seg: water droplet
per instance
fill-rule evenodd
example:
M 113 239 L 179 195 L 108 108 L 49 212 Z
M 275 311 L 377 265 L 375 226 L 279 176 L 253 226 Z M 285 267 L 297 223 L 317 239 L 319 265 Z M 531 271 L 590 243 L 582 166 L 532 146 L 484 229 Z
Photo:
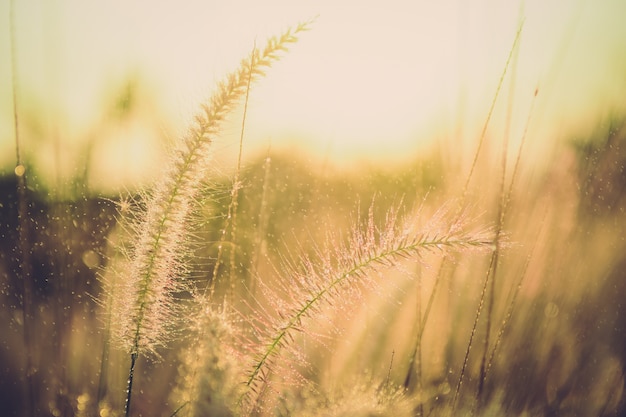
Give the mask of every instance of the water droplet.
M 544 310 L 544 313 L 547 318 L 554 318 L 559 315 L 559 310 L 558 306 L 554 303 L 553 302 L 549 302 L 546 306 Z
M 92 250 L 88 250 L 83 253 L 81 258 L 83 263 L 89 268 L 92 269 L 98 267 L 100 264 L 100 258 L 96 252 Z
M 20 164 L 21 165 L 17 165 L 14 170 L 16 176 L 20 177 L 24 175 L 26 170 L 25 166 Z

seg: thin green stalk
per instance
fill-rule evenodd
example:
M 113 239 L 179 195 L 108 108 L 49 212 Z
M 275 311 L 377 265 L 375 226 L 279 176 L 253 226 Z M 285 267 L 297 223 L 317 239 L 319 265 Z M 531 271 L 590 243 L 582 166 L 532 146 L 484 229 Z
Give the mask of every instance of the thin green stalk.
M 464 188 L 463 195 L 465 196 L 469 188 L 469 184 L 476 166 L 477 162 L 486 134 L 495 106 L 509 66 L 510 62 L 520 38 L 523 29 L 524 21 L 522 21 L 518 29 L 504 67 L 503 71 L 501 75 L 486 119 L 479 139 L 479 143 L 472 162 Z
M 509 303 L 508 308 L 497 335 L 486 366 L 485 375 L 485 379 L 491 368 L 497 351 L 502 339 L 502 337 L 509 323 L 510 323 L 517 300 L 519 294 L 531 260 L 534 254 L 539 239 L 534 239 L 529 255 L 527 257 L 519 279 L 513 291 L 513 294 Z M 546 211 L 541 220 L 538 236 L 541 234 L 545 225 Z
M 269 183 L 271 171 L 271 160 L 268 149 L 268 154 L 264 162 L 264 175 L 261 200 L 258 218 L 258 224 L 255 232 L 254 249 L 251 263 L 252 269 L 252 273 L 250 277 L 249 290 L 249 294 L 254 295 L 256 288 L 256 273 L 257 273 L 264 240 L 264 236 L 266 232 L 269 219 L 268 212 L 267 213 L 268 205 Z
M 291 282 L 300 278 L 304 281 L 301 294 L 289 294 L 295 301 L 294 307 L 290 311 L 278 313 L 286 319 L 274 327 L 274 333 L 269 337 L 269 341 L 259 354 L 246 381 L 246 386 L 255 391 L 254 385 L 269 373 L 270 358 L 278 353 L 281 347 L 289 343 L 293 333 L 301 329 L 302 321 L 317 309 L 318 304 L 340 296 L 342 286 L 356 285 L 367 280 L 368 274 L 382 267 L 392 267 L 402 259 L 430 250 L 461 250 L 470 248 L 489 249 L 493 248 L 493 241 L 483 233 L 469 234 L 456 229 L 449 229 L 449 233 L 443 232 L 425 233 L 419 234 L 412 238 L 404 234 L 399 235 L 393 214 L 384 229 L 376 232 L 373 226 L 372 214 L 370 210 L 370 223 L 365 231 L 355 230 L 355 234 L 345 247 L 335 247 L 332 259 L 322 256 L 317 261 L 304 257 L 303 262 L 307 271 L 300 274 L 294 271 Z
M 489 278 L 493 269 L 496 257 L 492 255 L 488 269 L 485 275 L 485 278 L 483 283 L 478 306 L 475 316 L 468 343 L 466 350 L 464 359 L 458 381 L 454 393 L 452 405 L 452 410 L 456 410 L 457 403 L 469 361 L 469 357 L 478 325 L 479 320 L 484 306 L 489 282 Z
M 412 358 L 415 357 L 417 361 L 416 368 L 416 379 L 417 391 L 421 398 L 423 386 L 422 376 L 422 351 L 421 338 L 422 334 L 420 330 L 418 343 L 416 345 L 416 351 Z M 422 281 L 421 274 L 418 274 L 417 281 L 417 285 L 418 289 L 417 294 L 417 300 L 418 300 L 416 308 L 417 310 L 417 322 L 421 325 L 421 329 L 423 329 L 422 320 L 422 311 L 421 313 L 422 305 L 421 299 L 422 297 Z M 423 401 L 420 401 L 418 407 L 418 415 L 423 417 L 424 413 L 423 406 Z M 408 387 L 408 383 L 404 385 Z
M 238 156 L 231 193 L 231 200 L 227 212 L 226 220 L 222 230 L 218 247 L 218 253 L 215 262 L 210 288 L 210 298 L 213 298 L 224 246 L 227 231 L 230 225 L 230 241 L 231 247 L 229 259 L 229 275 L 228 296 L 231 303 L 234 296 L 235 288 L 235 244 L 236 231 L 237 225 L 236 221 L 237 213 L 239 191 L 241 187 L 240 180 L 242 155 L 243 153 L 243 143 L 249 98 L 250 86 L 252 79 L 252 70 L 248 75 L 240 135 Z M 256 43 L 255 43 L 252 54 L 256 52 Z
M 483 387 L 492 364 L 494 356 L 501 339 L 502 335 L 507 324 L 510 320 L 520 286 L 524 275 L 522 275 L 514 293 L 513 297 L 505 318 L 502 323 L 493 348 L 487 361 L 486 356 L 488 345 L 486 342 L 485 346 L 485 354 L 482 361 L 477 399 L 479 400 L 479 406 Z M 499 225 L 499 229 L 501 230 L 508 212 L 508 208 L 517 176 L 522 153 L 527 131 L 533 111 L 536 98 L 538 92 L 536 89 L 532 102 L 525 128 L 521 140 L 512 174 L 510 183 L 505 195 L 502 196 Z M 524 270 L 528 265 L 529 261 L 528 259 Z M 542 228 L 544 222 L 542 220 Z M 492 298 L 493 296 L 493 288 L 492 290 Z
M 497 272 L 500 254 L 500 250 L 496 249 L 492 255 L 491 267 L 489 273 L 491 277 L 487 301 L 486 322 L 486 331 L 483 342 L 484 346 L 483 355 L 482 353 L 479 375 L 478 387 L 476 397 L 477 403 L 479 407 L 483 392 L 484 384 L 486 380 L 486 372 L 487 358 L 490 342 L 493 313 L 493 307 L 495 303 L 495 289 Z M 496 240 L 499 240 L 500 233 L 496 234 Z
M 249 74 L 246 87 L 246 93 L 244 101 L 244 107 L 243 111 L 240 135 L 238 156 L 233 188 L 232 199 L 231 201 L 232 209 L 228 209 L 232 212 L 231 231 L 231 241 L 234 245 L 236 236 L 237 226 L 237 215 L 239 191 L 241 187 L 240 180 L 243 149 L 243 143 L 248 106 L 251 80 L 251 74 Z M 234 291 L 235 281 L 235 252 L 234 247 L 230 254 L 230 274 L 231 302 Z M 256 42 L 253 49 L 253 51 L 256 51 Z
M 488 318 L 487 316 L 487 332 L 485 340 L 485 352 L 488 350 L 489 338 L 494 291 L 495 291 L 495 276 L 499 255 L 499 241 L 502 229 L 504 196 L 504 178 L 506 171 L 506 141 L 503 156 L 503 169 L 497 220 L 497 224 L 495 240 L 496 248 L 492 255 L 488 269 L 486 273 L 480 296 L 479 303 L 470 335 L 458 381 L 454 393 L 452 405 L 452 410 L 456 410 L 456 407 L 466 370 L 469 363 L 469 357 L 479 320 L 488 294 L 492 294 L 487 301 Z M 489 111 L 479 140 L 479 144 L 466 181 L 464 189 L 464 196 L 469 188 L 469 183 L 476 165 L 481 148 L 502 86 L 508 69 L 512 59 L 516 56 L 517 47 L 519 42 L 524 24 L 524 19 L 520 24 L 507 58 Z M 481 368 L 481 380 L 484 372 L 484 360 L 487 356 L 484 352 Z M 479 394 L 482 390 L 482 384 L 479 380 Z
M 510 137 L 510 126 L 511 122 L 514 98 L 514 89 L 516 78 L 517 60 L 519 56 L 519 48 L 515 48 L 514 59 L 510 81 L 510 90 L 505 128 L 503 136 L 503 146 L 501 158 L 501 172 L 499 196 L 500 196 L 497 210 L 496 243 L 500 238 L 504 224 L 505 210 L 508 196 L 505 188 L 505 184 L 507 171 L 508 149 L 508 145 Z M 493 257 L 489 293 L 488 293 L 486 317 L 486 331 L 483 343 L 484 348 L 482 354 L 479 375 L 478 387 L 476 397 L 476 404 L 480 409 L 484 385 L 486 378 L 486 373 L 487 357 L 489 349 L 494 306 L 495 302 L 496 282 L 500 253 L 499 245 L 496 244 L 496 249 L 492 255 Z
M 523 26 L 523 20 L 517 32 L 502 73 L 480 136 L 479 143 L 464 186 L 461 201 L 465 201 L 469 187 L 486 134 L 506 73 L 510 62 L 519 40 Z M 421 344 L 421 338 L 438 288 L 442 279 L 442 273 L 444 264 L 446 260 L 445 258 L 436 276 L 434 285 L 428 300 L 424 315 L 418 329 L 409 360 L 409 366 L 404 382 L 406 386 L 409 382 L 415 357 Z M 461 373 L 461 378 L 456 387 L 459 391 L 467 362 L 472 341 L 469 343 Z M 454 409 L 458 395 L 458 391 L 454 395 L 453 406 Z M 473 329 L 471 338 L 473 337 L 475 329 Z M 461 211 L 459 211 L 459 216 L 461 215 Z
M 289 333 L 300 327 L 303 318 L 305 318 L 314 305 L 322 301 L 337 287 L 354 277 L 357 277 L 367 272 L 366 270 L 370 268 L 375 269 L 375 265 L 383 265 L 393 261 L 397 258 L 403 258 L 412 252 L 417 252 L 422 249 L 426 250 L 435 248 L 440 249 L 444 246 L 454 247 L 458 245 L 462 246 L 473 245 L 483 245 L 487 243 L 483 241 L 469 243 L 468 241 L 439 239 L 418 242 L 401 246 L 376 254 L 370 258 L 364 260 L 350 269 L 342 273 L 323 287 L 309 299 L 305 302 L 279 331 L 275 336 L 267 349 L 255 366 L 250 376 L 246 382 L 247 387 L 254 382 L 261 369 L 266 363 L 270 355 L 272 355 L 283 342 Z
M 135 233 L 130 264 L 125 279 L 115 281 L 123 285 L 116 315 L 120 322 L 118 329 L 118 339 L 131 355 L 131 364 L 126 404 L 126 415 L 130 415 L 130 401 L 132 393 L 132 376 L 136 359 L 141 354 L 157 354 L 157 348 L 167 343 L 178 314 L 173 294 L 191 290 L 190 283 L 183 279 L 186 271 L 182 259 L 188 250 L 189 241 L 187 237 L 188 223 L 197 196 L 202 186 L 203 173 L 211 160 L 210 147 L 228 113 L 232 111 L 241 98 L 246 96 L 251 82 L 263 76 L 263 70 L 280 58 L 279 53 L 286 51 L 288 45 L 297 41 L 297 33 L 308 29 L 309 21 L 286 31 L 279 37 L 269 39 L 265 47 L 260 50 L 255 48 L 248 58 L 243 60 L 239 68 L 227 77 L 207 104 L 202 105 L 188 134 L 173 156 L 169 170 L 146 203 L 146 210 L 132 227 Z
M 418 328 L 409 359 L 409 364 L 405 378 L 404 384 L 405 388 L 409 388 L 413 371 L 413 368 L 416 358 L 419 365 L 420 359 L 421 343 L 424 330 L 438 289 L 439 284 L 442 280 L 436 278 L 427 302 L 426 307 L 423 314 L 418 314 Z M 445 257 L 440 266 L 437 274 L 437 278 L 441 276 L 442 274 L 445 263 Z M 421 285 L 419 288 L 419 292 L 421 295 Z M 419 380 L 419 373 L 418 375 L 418 382 Z
M 182 409 L 188 405 L 187 401 L 186 403 L 185 403 L 181 405 L 172 413 L 170 417 L 175 417 Z

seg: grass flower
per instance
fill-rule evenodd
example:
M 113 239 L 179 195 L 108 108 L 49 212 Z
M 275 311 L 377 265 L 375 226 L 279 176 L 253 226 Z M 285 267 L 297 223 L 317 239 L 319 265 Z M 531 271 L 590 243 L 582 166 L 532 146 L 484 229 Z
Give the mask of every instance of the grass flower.
M 129 248 L 129 260 L 122 279 L 115 280 L 121 287 L 113 290 L 118 301 L 112 313 L 115 318 L 114 334 L 117 342 L 132 355 L 126 408 L 128 413 L 133 372 L 136 359 L 139 355 L 158 356 L 157 349 L 166 345 L 171 338 L 178 313 L 174 295 L 192 288 L 185 278 L 187 272 L 183 261 L 189 250 L 189 221 L 194 209 L 195 198 L 201 189 L 205 171 L 211 162 L 210 148 L 225 119 L 247 92 L 250 82 L 262 77 L 266 68 L 279 59 L 280 53 L 297 40 L 297 34 L 308 28 L 308 23 L 303 23 L 277 37 L 271 38 L 263 49 L 255 48 L 248 58 L 243 60 L 238 69 L 230 74 L 218 87 L 217 91 L 208 102 L 202 105 L 200 113 L 196 115 L 192 126 L 173 154 L 168 169 L 145 201 L 145 211 L 137 214 L 130 227 L 132 243 Z
M 446 221 L 447 210 L 443 209 L 436 213 L 428 224 L 417 231 L 409 222 L 400 220 L 397 210 L 390 210 L 382 227 L 375 226 L 373 211 L 371 207 L 363 226 L 352 227 L 351 236 L 342 244 L 337 238 L 331 238 L 328 245 L 311 255 L 303 255 L 296 265 L 287 266 L 285 277 L 281 280 L 282 288 L 265 288 L 268 293 L 265 298 L 273 304 L 271 310 L 276 311 L 276 318 L 268 328 L 264 329 L 256 322 L 253 327 L 261 330 L 260 343 L 254 357 L 254 361 L 246 381 L 249 390 L 244 399 L 249 407 L 257 407 L 263 400 L 258 398 L 270 382 L 274 366 L 281 361 L 274 359 L 283 348 L 288 348 L 297 333 L 311 327 L 303 322 L 316 315 L 324 304 L 334 304 L 343 302 L 356 303 L 358 299 L 358 287 L 364 285 L 375 285 L 377 271 L 398 265 L 404 259 L 415 256 L 419 257 L 424 251 L 462 251 L 474 249 L 491 251 L 495 247 L 491 229 L 473 231 L 468 229 L 471 223 L 465 215 L 457 216 L 454 221 Z
M 242 389 L 237 378 L 241 366 L 237 362 L 228 342 L 233 339 L 235 330 L 229 317 L 222 311 L 217 311 L 209 307 L 200 309 L 190 321 L 193 325 L 192 332 L 197 336 L 196 340 L 185 349 L 181 357 L 178 386 L 172 397 L 175 404 L 179 404 L 181 416 L 226 416 L 235 415 L 237 394 Z M 206 301 L 199 300 L 199 305 L 207 305 Z

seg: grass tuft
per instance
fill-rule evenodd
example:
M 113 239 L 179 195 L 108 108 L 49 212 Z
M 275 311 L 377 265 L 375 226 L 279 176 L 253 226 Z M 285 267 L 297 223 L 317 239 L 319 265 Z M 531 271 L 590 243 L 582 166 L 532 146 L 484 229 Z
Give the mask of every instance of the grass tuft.
M 426 226 L 420 230 L 415 230 L 408 221 L 399 219 L 398 210 L 390 210 L 382 227 L 375 226 L 373 207 L 371 207 L 364 225 L 352 228 L 352 234 L 342 245 L 337 238 L 330 238 L 328 246 L 317 250 L 313 256 L 303 255 L 298 264 L 288 267 L 283 282 L 288 301 L 281 300 L 275 307 L 279 319 L 272 324 L 259 350 L 246 382 L 249 388 L 248 395 L 253 396 L 263 390 L 262 385 L 268 381 L 275 358 L 281 350 L 292 342 L 296 333 L 306 331 L 303 321 L 320 311 L 320 304 L 331 304 L 346 296 L 345 291 L 354 286 L 373 284 L 375 272 L 385 268 L 393 267 L 403 260 L 415 256 L 419 257 L 423 252 L 440 251 L 461 251 L 474 250 L 491 251 L 495 248 L 491 229 L 468 231 L 471 223 L 466 216 L 458 216 L 455 221 L 446 222 L 447 210 L 443 209 L 432 217 Z M 279 295 L 268 295 L 268 300 L 278 300 Z M 248 404 L 254 404 L 257 399 L 247 398 Z M 351 299 L 353 305 L 357 300 Z

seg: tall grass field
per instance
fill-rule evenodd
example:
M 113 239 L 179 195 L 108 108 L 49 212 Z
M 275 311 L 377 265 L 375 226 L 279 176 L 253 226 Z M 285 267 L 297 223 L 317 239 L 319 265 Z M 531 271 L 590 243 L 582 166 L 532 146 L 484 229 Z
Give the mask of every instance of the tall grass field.
M 539 116 L 531 105 L 520 137 L 491 130 L 493 118 L 506 118 L 507 86 L 514 79 L 516 51 L 524 37 L 522 24 L 501 62 L 501 77 L 484 117 L 484 128 L 469 145 L 458 146 L 452 138 L 442 138 L 426 151 L 392 167 L 373 166 L 350 170 L 273 147 L 249 159 L 243 159 L 250 97 L 303 37 L 315 36 L 315 21 L 297 24 L 264 42 L 258 41 L 197 110 L 187 130 L 173 141 L 160 172 L 148 185 L 114 194 L 95 193 L 89 186 L 88 167 L 62 188 L 45 181 L 21 150 L 19 108 L 15 107 L 16 164 L 0 180 L 0 416 L 625 416 L 626 325 L 626 116 L 617 112 L 597 121 L 596 129 L 545 148 L 540 164 L 529 128 Z M 219 169 L 215 149 L 227 124 L 237 126 L 239 156 L 227 170 Z M 543 94 L 536 89 L 531 104 Z

